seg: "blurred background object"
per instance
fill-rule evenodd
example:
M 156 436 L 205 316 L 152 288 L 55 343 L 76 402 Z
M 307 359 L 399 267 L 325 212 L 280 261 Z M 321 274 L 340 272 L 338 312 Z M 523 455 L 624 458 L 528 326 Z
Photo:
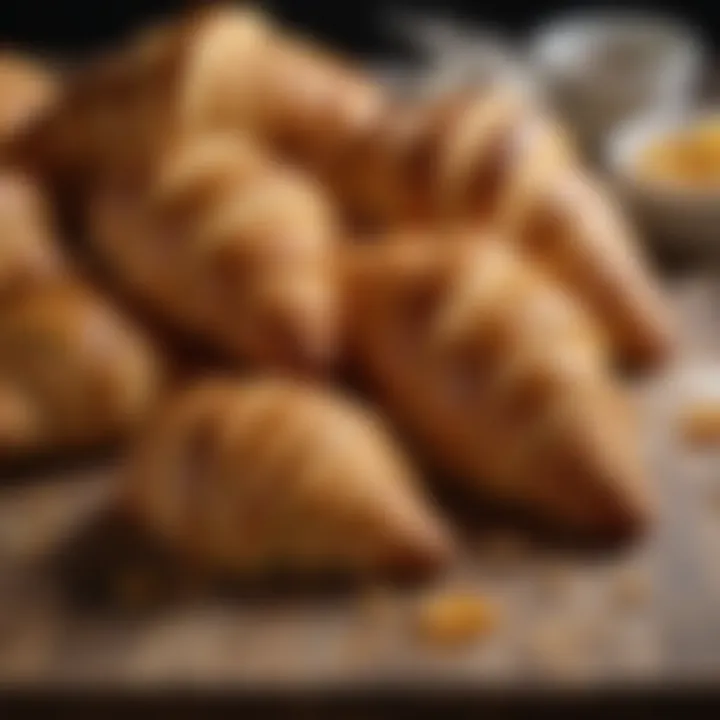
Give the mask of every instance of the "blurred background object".
M 656 242 L 668 251 L 718 258 L 718 228 L 720 224 L 720 121 L 717 109 L 696 110 L 691 108 L 669 107 L 620 125 L 608 138 L 606 151 L 608 163 L 628 208 Z
M 603 2 L 585 3 L 576 1 L 527 3 L 420 0 L 367 0 L 336 4 L 312 0 L 269 0 L 260 4 L 300 30 L 378 65 L 394 86 L 423 90 L 481 83 L 489 76 L 500 76 L 532 88 L 527 76 L 540 77 L 583 138 L 594 148 L 610 124 L 653 104 L 685 101 L 699 77 L 701 60 L 699 28 L 708 45 L 718 41 L 720 9 L 708 2 Z M 146 22 L 171 15 L 187 7 L 206 5 L 195 0 L 159 0 L 104 3 L 101 14 L 86 0 L 74 0 L 60 4 L 29 0 L 0 14 L 0 39 L 65 57 L 82 57 L 124 36 Z M 639 52 L 642 36 L 658 39 L 655 55 L 648 55 L 650 76 L 611 67 L 601 68 L 592 46 L 598 41 L 630 42 Z
M 487 23 L 516 37 L 524 35 L 552 17 L 579 9 L 637 9 L 681 18 L 691 25 L 704 28 L 713 43 L 720 39 L 720 8 L 714 3 L 701 0 L 646 1 L 640 2 L 561 0 L 530 3 L 490 0 L 480 3 L 469 0 L 394 0 L 350 0 L 337 4 L 314 0 L 274 0 L 262 3 L 275 14 L 303 29 L 355 52 L 366 54 L 388 51 L 397 45 L 391 39 L 384 19 L 390 6 L 406 12 L 447 15 L 462 18 L 464 23 L 482 25 Z M 101 47 L 150 19 L 166 16 L 193 5 L 208 4 L 190 0 L 107 0 L 99 13 L 96 5 L 86 0 L 67 0 L 62 3 L 52 3 L 41 0 L 26 0 L 25 2 L 8 4 L 0 15 L 0 36 L 3 40 L 36 46 L 63 53 L 86 51 Z
M 609 131 L 618 124 L 631 118 L 651 112 L 682 109 L 693 102 L 701 83 L 704 57 L 703 44 L 699 36 L 680 23 L 653 13 L 616 11 L 611 13 L 595 13 L 578 12 L 544 24 L 532 37 L 529 52 L 530 66 L 551 102 L 574 129 L 587 150 L 596 152 Z

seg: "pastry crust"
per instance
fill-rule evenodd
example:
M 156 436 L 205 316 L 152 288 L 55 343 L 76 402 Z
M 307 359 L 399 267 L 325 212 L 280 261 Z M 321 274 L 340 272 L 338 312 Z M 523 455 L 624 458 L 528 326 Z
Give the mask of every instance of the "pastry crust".
M 527 249 L 588 305 L 605 329 L 619 358 L 646 367 L 664 360 L 672 348 L 672 323 L 659 288 L 649 274 L 635 239 L 605 191 L 584 173 L 564 133 L 512 88 L 489 88 L 411 103 L 394 101 L 379 85 L 344 61 L 278 29 L 263 16 L 243 9 L 212 8 L 151 32 L 90 69 L 72 85 L 59 109 L 23 137 L 15 152 L 19 159 L 59 180 L 64 187 L 83 182 L 87 188 L 107 174 L 141 174 L 178 139 L 219 132 L 251 135 L 321 178 L 352 219 L 384 227 L 408 223 L 490 223 L 503 229 L 507 238 Z
M 155 402 L 161 383 L 161 369 L 154 349 L 138 330 L 98 296 L 69 280 L 40 287 L 15 297 L 12 303 L 5 303 L 0 312 L 0 457 L 17 457 L 114 441 L 128 434 L 140 424 Z
M 607 371 L 604 343 L 584 310 L 501 239 L 465 233 L 452 238 L 419 237 L 417 233 L 350 250 L 345 273 L 351 354 L 390 412 L 444 471 L 482 493 L 523 506 L 572 527 L 599 533 L 628 532 L 643 524 L 649 512 L 643 474 L 636 457 L 634 432 L 624 396 Z
M 418 224 L 433 225 L 480 224 L 500 229 L 507 241 L 518 245 L 587 305 L 602 325 L 619 357 L 639 366 L 661 363 L 672 349 L 672 319 L 660 289 L 649 270 L 633 234 L 608 191 L 582 170 L 570 144 L 560 129 L 508 89 L 447 97 L 382 115 L 373 132 L 357 142 L 337 164 L 331 183 L 346 206 L 375 225 Z
M 17 458 L 118 440 L 136 427 L 155 402 L 162 385 L 162 369 L 156 348 L 141 331 L 83 282 L 63 255 L 43 195 L 29 177 L 2 169 L 0 173 L 0 458 Z
M 126 480 L 125 503 L 132 516 L 178 553 L 207 568 L 253 576 L 275 571 L 344 573 L 438 569 L 448 558 L 451 548 L 447 532 L 421 493 L 411 469 L 381 422 L 370 411 L 328 391 L 288 380 L 266 378 L 252 381 L 205 380 L 181 393 L 147 434 L 144 443 L 138 448 Z
M 162 163 L 145 190 L 127 192 L 117 191 L 99 192 L 89 207 L 89 243 L 109 271 L 136 297 L 173 324 L 204 341 L 236 361 L 248 361 L 256 365 L 306 372 L 327 368 L 335 356 L 336 307 L 334 253 L 335 229 L 333 214 L 321 188 L 308 179 L 268 158 L 249 142 L 229 136 L 207 135 L 179 146 Z

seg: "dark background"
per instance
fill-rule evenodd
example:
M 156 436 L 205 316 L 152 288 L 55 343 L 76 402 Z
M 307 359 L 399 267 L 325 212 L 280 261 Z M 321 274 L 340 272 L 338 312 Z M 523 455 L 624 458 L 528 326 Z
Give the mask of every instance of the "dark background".
M 707 39 L 717 47 L 720 42 L 720 4 L 719 0 L 660 2 L 573 2 L 493 0 L 399 0 L 391 3 L 378 0 L 273 0 L 269 5 L 283 18 L 348 50 L 362 54 L 387 53 L 398 48 L 391 40 L 386 25 L 378 19 L 389 5 L 429 9 L 459 14 L 478 22 L 490 22 L 511 34 L 522 34 L 552 14 L 578 8 L 611 7 L 650 9 L 677 17 L 701 28 Z M 119 37 L 151 18 L 164 16 L 186 6 L 205 4 L 198 0 L 79 0 L 0 0 L 0 41 L 62 54 L 82 54 L 90 52 Z

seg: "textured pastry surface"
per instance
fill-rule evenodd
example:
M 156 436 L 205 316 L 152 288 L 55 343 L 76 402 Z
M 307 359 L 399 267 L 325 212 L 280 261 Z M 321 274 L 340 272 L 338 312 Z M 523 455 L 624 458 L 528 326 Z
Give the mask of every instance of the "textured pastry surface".
M 351 65 L 283 31 L 255 12 L 220 8 L 202 12 L 179 23 L 156 29 L 91 70 L 68 94 L 64 105 L 21 144 L 27 154 L 46 169 L 56 166 L 92 178 L 108 173 L 133 172 L 179 138 L 217 132 L 243 133 L 257 136 L 277 153 L 303 165 L 324 181 L 352 218 L 385 226 L 402 222 L 472 221 L 496 224 L 531 252 L 587 303 L 605 327 L 620 357 L 641 365 L 661 361 L 669 352 L 672 333 L 665 303 L 644 264 L 634 238 L 604 190 L 580 170 L 579 163 L 564 133 L 512 88 L 492 88 L 411 102 L 396 100 Z
M 368 410 L 328 391 L 287 380 L 266 378 L 252 381 L 206 380 L 185 391 L 158 420 L 139 449 L 127 477 L 126 502 L 135 517 L 177 551 L 208 567 L 252 574 L 278 570 L 303 571 L 329 571 L 432 570 L 444 563 L 450 551 L 450 541 L 444 527 L 420 492 L 410 467 L 381 422 Z
M 153 350 L 138 331 L 101 298 L 72 281 L 49 284 L 18 295 L 0 306 L 0 457 L 48 451 L 114 440 L 131 430 L 141 421 L 155 400 L 160 381 L 160 369 Z
M 617 354 L 650 364 L 667 354 L 671 335 L 664 304 L 622 220 L 597 183 L 584 175 L 563 132 L 512 90 L 489 89 L 411 104 L 388 98 L 380 87 L 343 62 L 280 30 L 256 12 L 212 8 L 177 23 L 153 29 L 80 76 L 57 109 L 24 136 L 18 153 L 82 183 L 90 246 L 133 298 L 238 363 L 296 372 L 324 370 L 335 358 L 339 323 L 336 284 L 337 226 L 321 182 L 351 217 L 384 226 L 424 225 L 428 231 L 398 242 L 389 231 L 379 239 L 390 247 L 349 250 L 350 338 L 370 376 L 383 387 L 391 406 L 434 451 L 442 466 L 506 496 L 525 501 L 580 525 L 635 525 L 644 513 L 644 501 L 624 419 L 622 396 L 609 376 L 601 334 Z M 427 317 L 403 316 L 404 291 L 439 310 L 440 330 Z M 468 230 L 461 241 L 451 240 L 457 224 L 495 226 L 496 237 Z M 282 163 L 289 159 L 303 167 L 301 172 Z
M 206 21 L 204 33 L 198 35 L 187 78 L 186 95 L 192 99 L 181 105 L 188 126 L 250 130 L 323 177 L 352 215 L 375 223 L 430 222 L 461 219 L 499 224 L 584 299 L 600 319 L 622 355 L 640 363 L 657 361 L 667 353 L 670 342 L 669 313 L 641 258 L 635 240 L 606 193 L 579 169 L 579 162 L 563 132 L 511 89 L 490 88 L 412 104 L 396 102 L 385 96 L 378 87 L 339 60 L 286 36 L 250 15 L 226 13 Z
M 413 107 L 390 109 L 379 115 L 374 129 L 356 142 L 336 164 L 330 181 L 344 203 L 358 216 L 368 218 L 375 224 L 471 222 L 500 227 L 509 240 L 519 245 L 586 303 L 606 330 L 619 356 L 639 365 L 656 363 L 668 355 L 672 342 L 671 318 L 660 290 L 646 265 L 633 234 L 606 190 L 583 171 L 562 131 L 511 91 L 495 90 L 441 98 Z
M 489 495 L 515 502 L 572 525 L 600 532 L 623 532 L 641 525 L 649 509 L 632 424 L 624 397 L 607 370 L 603 341 L 583 309 L 502 240 L 492 237 L 420 238 L 417 234 L 352 249 L 348 256 L 346 286 L 351 346 L 361 368 L 391 411 L 442 469 Z
M 206 135 L 179 146 L 158 169 L 146 193 L 109 191 L 98 195 L 90 205 L 89 241 L 109 269 L 131 292 L 180 327 L 196 335 L 237 360 L 296 370 L 316 370 L 333 361 L 336 327 L 333 214 L 321 188 L 308 179 L 266 157 L 252 144 L 230 136 Z

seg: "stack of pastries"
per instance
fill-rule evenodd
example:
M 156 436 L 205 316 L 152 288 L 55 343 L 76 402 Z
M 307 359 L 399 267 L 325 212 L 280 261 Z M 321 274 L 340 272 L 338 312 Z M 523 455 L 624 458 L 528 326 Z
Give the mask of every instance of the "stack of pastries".
M 12 462 L 40 454 L 114 443 L 132 435 L 159 397 L 163 385 L 164 365 L 155 342 L 102 291 L 94 287 L 60 245 L 52 210 L 39 181 L 21 169 L 7 164 L 0 166 L 0 457 Z M 51 105 L 59 91 L 58 80 L 26 58 L 0 55 L 0 140 L 13 144 L 16 135 L 35 115 Z
M 123 511 L 179 555 L 210 569 L 255 575 L 280 567 L 296 572 L 365 572 L 439 569 L 452 558 L 456 540 L 429 489 L 429 475 L 485 502 L 510 504 L 570 530 L 601 536 L 627 535 L 644 526 L 652 511 L 652 490 L 646 483 L 619 362 L 645 371 L 657 367 L 672 349 L 672 332 L 663 297 L 625 223 L 600 183 L 586 173 L 566 136 L 544 112 L 510 89 L 494 87 L 431 100 L 398 99 L 352 64 L 299 38 L 253 10 L 215 6 L 148 30 L 54 85 L 47 102 L 30 101 L 26 117 L 2 137 L 0 192 L 0 452 L 8 456 L 129 436 L 129 460 L 121 494 Z M 222 357 L 222 370 L 199 367 L 192 378 L 168 384 L 157 345 L 142 327 L 148 317 Z M 46 206 L 72 220 L 73 242 L 51 221 Z M 130 297 L 133 317 L 117 303 Z

